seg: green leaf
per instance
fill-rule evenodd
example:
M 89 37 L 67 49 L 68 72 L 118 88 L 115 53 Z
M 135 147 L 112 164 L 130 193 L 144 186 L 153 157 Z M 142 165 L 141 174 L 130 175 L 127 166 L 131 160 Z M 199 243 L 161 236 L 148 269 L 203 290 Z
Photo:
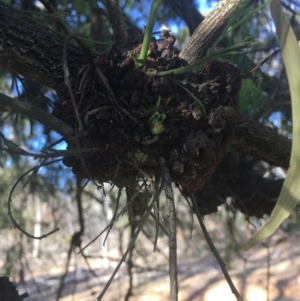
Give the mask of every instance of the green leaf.
M 154 25 L 157 12 L 159 7 L 162 3 L 162 0 L 152 0 L 152 3 L 148 20 L 148 22 L 145 33 L 139 58 L 138 59 L 138 66 L 140 67 L 144 66 L 148 54 L 149 46 L 151 39 Z
M 248 78 L 243 80 L 241 88 L 239 94 L 239 109 L 241 113 L 247 116 L 250 116 L 260 108 L 264 103 L 261 85 L 262 81 Z
M 293 31 L 285 14 L 282 10 L 279 0 L 273 0 L 270 5 L 271 13 L 275 23 L 277 33 L 279 40 L 290 89 L 292 105 L 293 133 L 292 151 L 290 160 L 290 164 L 285 181 L 276 205 L 269 219 L 255 235 L 248 240 L 244 246 L 244 250 L 249 250 L 259 242 L 271 236 L 280 225 L 291 213 L 299 201 L 300 195 L 300 183 L 299 179 L 300 161 L 300 119 L 298 115 L 300 111 L 300 49 Z

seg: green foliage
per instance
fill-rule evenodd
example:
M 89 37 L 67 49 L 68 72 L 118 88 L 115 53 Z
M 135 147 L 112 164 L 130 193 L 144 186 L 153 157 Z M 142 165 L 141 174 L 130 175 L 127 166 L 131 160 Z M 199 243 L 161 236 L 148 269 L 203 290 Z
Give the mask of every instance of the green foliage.
M 179 30 L 176 36 L 177 40 L 176 41 L 179 45 L 181 47 L 185 44 L 186 44 L 189 38 L 189 31 L 187 27 L 186 27 L 179 29 Z
M 216 51 L 216 46 L 228 35 L 229 35 L 254 16 L 257 12 L 265 7 L 270 0 L 258 7 L 248 11 L 246 9 L 249 4 L 249 1 L 242 2 L 240 6 L 234 11 L 229 21 L 222 32 L 216 40 L 214 44 L 208 50 L 204 57 L 193 63 L 186 66 L 175 69 L 168 71 L 159 72 L 155 71 L 146 73 L 150 76 L 168 76 L 177 75 L 190 72 L 198 71 L 202 68 L 204 63 L 209 60 L 226 60 L 234 56 L 240 55 L 248 48 L 253 48 L 261 44 L 259 41 L 251 42 L 254 38 L 254 35 L 248 35 L 244 38 L 235 43 L 231 44 L 227 47 Z
M 0 229 L 11 229 L 12 225 L 7 214 L 7 203 L 9 191 L 21 174 L 35 166 L 33 173 L 22 181 L 15 191 L 13 197 L 12 209 L 15 217 L 22 226 L 32 233 L 35 212 L 35 208 L 30 198 L 34 195 L 40 198 L 43 207 L 50 216 L 51 222 L 43 220 L 43 232 L 46 233 L 58 224 L 63 229 L 60 233 L 43 241 L 44 253 L 57 256 L 63 248 L 67 249 L 71 230 L 78 227 L 76 207 L 70 200 L 75 197 L 74 179 L 67 168 L 58 162 L 47 166 L 35 158 L 22 156 L 17 154 L 11 155 L 3 151 L 0 160 Z M 60 21 L 66 22 L 72 34 L 78 37 L 92 50 L 101 52 L 114 42 L 109 22 L 94 1 L 74 0 L 76 1 L 58 0 L 57 13 L 51 15 L 45 10 L 36 6 L 34 1 L 15 1 L 5 0 L 7 4 L 15 3 L 14 7 L 21 12 L 17 16 L 39 24 L 45 28 L 52 28 L 52 32 L 64 38 L 66 34 L 62 32 L 58 25 Z M 257 49 L 259 30 L 263 25 L 263 18 L 253 15 L 263 9 L 260 7 L 253 10 L 245 10 L 244 17 L 232 20 L 217 42 L 227 37 L 227 46 L 220 50 L 214 51 L 213 47 L 201 61 L 190 67 L 158 75 L 167 75 L 199 70 L 207 59 L 227 59 L 230 55 L 230 61 L 238 65 L 244 74 L 250 71 Z M 47 148 L 60 138 L 49 129 L 39 126 L 34 122 L 30 122 L 27 117 L 2 114 L 0 121 L 0 143 L 13 151 L 21 147 L 30 151 L 59 156 L 94 151 L 90 149 L 82 149 L 70 151 L 61 149 L 65 146 Z M 4 93 L 17 96 L 16 92 L 18 87 L 20 100 L 30 103 L 49 112 L 57 96 L 52 92 L 33 83 L 24 78 L 17 75 L 10 75 L 6 70 L 0 69 L 0 90 Z M 86 187 L 89 194 L 84 195 L 84 215 L 87 221 L 85 231 L 88 240 L 99 233 L 107 224 L 105 212 L 110 206 L 114 209 L 117 201 L 111 196 L 112 201 L 105 205 L 108 207 L 103 209 L 104 198 L 93 184 Z M 250 117 L 260 108 L 264 105 L 264 97 L 270 97 L 270 93 L 266 87 L 269 83 L 259 79 L 252 79 L 248 78 L 243 81 L 239 97 L 239 107 L 241 112 Z M 219 231 L 219 228 L 224 228 L 225 212 L 225 206 L 222 210 L 224 216 L 215 216 L 215 239 L 222 249 L 227 242 L 226 252 L 240 245 L 244 234 L 238 231 L 245 230 L 241 215 L 237 217 L 234 231 L 237 236 L 237 241 L 228 240 L 231 234 L 229 230 Z M 149 11 L 149 2 L 128 0 L 124 11 L 129 13 L 131 24 L 141 26 L 148 23 L 147 40 L 144 47 L 147 51 L 156 14 L 150 15 L 151 23 L 143 18 Z M 6 248 L 6 264 L 1 268 L 8 276 L 15 269 L 14 262 L 19 260 L 16 247 Z M 148 121 L 152 126 L 153 134 L 160 134 L 164 128 L 164 114 L 160 112 L 158 102 L 157 109 Z M 158 12 L 156 23 L 169 25 L 170 19 L 178 20 L 175 13 L 163 6 Z M 186 203 L 181 201 L 186 211 L 178 215 L 179 223 L 185 227 L 191 220 Z M 139 162 L 146 162 L 148 154 L 142 153 L 138 148 L 127 156 Z M 122 215 L 115 222 L 114 227 L 122 230 L 129 226 L 127 216 Z M 187 40 L 189 31 L 185 28 L 179 28 L 177 39 L 182 45 Z M 194 246 L 194 240 L 186 238 L 186 245 L 191 244 L 189 251 L 199 255 L 199 250 L 191 251 Z M 182 85 L 181 87 L 203 107 L 202 103 L 189 91 Z M 99 27 L 95 24 L 93 12 L 98 12 Z M 299 224 L 299 216 L 292 215 L 292 220 L 295 225 Z M 161 202 L 159 210 L 165 212 L 166 202 Z M 127 205 L 126 200 L 122 195 L 120 207 Z M 203 245 L 200 251 L 210 254 Z M 287 125 L 289 121 L 289 115 L 284 113 Z M 163 215 L 162 220 L 167 224 L 168 217 Z M 290 135 L 291 124 L 285 130 Z M 99 246 L 95 245 L 95 252 L 99 252 Z M 148 55 L 145 51 L 141 61 Z M 226 238 L 219 239 L 222 232 Z M 130 14 L 133 9 L 139 13 Z M 149 231 L 153 225 L 149 222 Z M 161 1 L 152 1 L 157 4 Z M 201 231 L 197 228 L 196 233 Z M 98 197 L 93 197 L 97 193 Z
M 284 12 L 283 11 L 279 0 L 274 0 L 271 4 L 271 11 L 276 27 L 277 34 L 279 39 L 291 93 L 293 121 L 293 137 L 292 150 L 289 169 L 276 205 L 269 219 L 256 234 L 247 241 L 244 247 L 245 250 L 249 250 L 259 242 L 262 240 L 267 238 L 272 235 L 283 221 L 289 216 L 296 206 L 299 201 L 300 189 L 299 180 L 300 158 L 300 141 L 298 138 L 300 135 L 300 120 L 298 115 L 300 110 L 300 90 L 299 86 L 300 78 L 299 68 L 300 64 L 300 49 L 294 33 Z
M 246 79 L 242 81 L 242 84 L 241 89 L 239 93 L 239 109 L 241 113 L 247 116 L 251 116 L 258 109 L 263 105 L 262 83 L 260 80 Z

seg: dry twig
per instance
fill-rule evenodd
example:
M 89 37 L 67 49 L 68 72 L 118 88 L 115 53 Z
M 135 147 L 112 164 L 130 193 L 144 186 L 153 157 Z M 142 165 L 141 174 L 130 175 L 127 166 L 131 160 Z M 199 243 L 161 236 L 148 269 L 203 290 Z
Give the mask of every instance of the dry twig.
M 238 301 L 243 301 L 243 299 L 236 288 L 226 268 L 226 266 L 216 248 L 206 228 L 198 206 L 194 195 L 192 195 L 191 198 L 195 212 L 201 228 L 208 244 L 216 259 L 231 290 L 232 292 L 236 297 Z
M 55 161 L 47 162 L 42 162 L 44 163 L 40 165 L 36 167 L 36 166 L 30 169 L 21 176 L 16 182 L 13 186 L 10 192 L 8 200 L 8 214 L 15 228 L 17 228 L 17 229 L 28 237 L 34 239 L 38 239 L 40 240 L 60 230 L 57 228 L 53 230 L 48 233 L 37 237 L 27 232 L 26 230 L 22 229 L 21 225 L 15 220 L 12 214 L 11 208 L 12 196 L 14 191 L 16 187 L 22 180 L 25 176 L 31 172 L 35 171 L 41 167 L 41 166 L 45 166 L 61 161 L 59 160 L 53 160 Z
M 160 161 L 162 178 L 163 180 L 167 202 L 169 217 L 169 264 L 170 286 L 170 300 L 174 301 L 178 301 L 178 289 L 177 266 L 177 251 L 176 228 L 176 215 L 173 191 L 171 179 L 168 167 L 165 158 L 162 157 L 158 160 Z

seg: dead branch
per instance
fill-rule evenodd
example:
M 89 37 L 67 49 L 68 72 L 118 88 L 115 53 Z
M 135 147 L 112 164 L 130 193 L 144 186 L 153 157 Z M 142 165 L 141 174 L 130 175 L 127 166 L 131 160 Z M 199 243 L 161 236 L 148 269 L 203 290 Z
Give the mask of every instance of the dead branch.
M 178 301 L 178 289 L 177 266 L 177 249 L 176 226 L 176 214 L 172 184 L 172 183 L 169 171 L 166 160 L 162 156 L 159 161 L 161 166 L 161 172 L 164 184 L 167 202 L 169 218 L 169 264 L 170 286 L 170 300 L 174 301 Z

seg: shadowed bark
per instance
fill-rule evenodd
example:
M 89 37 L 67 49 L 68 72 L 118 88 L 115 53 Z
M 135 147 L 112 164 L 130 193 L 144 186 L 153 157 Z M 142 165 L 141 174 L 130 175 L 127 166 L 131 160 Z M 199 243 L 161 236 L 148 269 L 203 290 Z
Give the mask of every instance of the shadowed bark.
M 21 19 L 0 3 L 0 64 L 7 69 L 20 74 L 46 87 L 56 90 L 60 94 L 69 94 L 64 84 L 63 57 L 64 38 Z M 291 140 L 279 135 L 274 129 L 267 128 L 240 115 L 234 115 L 234 119 L 227 124 L 231 133 L 228 138 L 228 143 L 241 152 L 246 153 L 275 165 L 287 168 L 291 149 Z M 240 1 L 230 0 L 219 4 L 216 8 L 201 24 L 197 29 L 187 45 L 180 54 L 180 58 L 185 60 L 189 63 L 194 61 L 203 56 L 216 39 L 223 29 L 235 8 L 239 5 Z M 82 77 L 78 72 L 87 64 L 89 59 L 82 49 L 69 42 L 66 55 L 72 85 L 76 87 L 80 84 Z M 49 115 L 49 119 L 41 120 L 40 116 L 35 117 L 33 111 L 29 114 L 14 103 L 9 103 L 6 97 L 0 96 L 0 111 L 15 113 L 22 113 L 61 133 L 65 131 L 63 125 L 61 130 L 57 128 L 58 123 L 52 120 L 53 116 Z M 65 129 L 72 129 L 70 122 L 71 127 L 66 125 Z M 61 120 L 61 125 L 65 124 Z
M 50 32 L 26 21 L 17 18 L 4 6 L 0 2 L 0 65 L 13 72 L 17 73 L 51 89 L 58 90 L 63 81 L 63 54 L 64 40 Z M 82 50 L 68 42 L 67 54 L 68 60 L 68 66 L 71 76 L 77 76 L 78 72 L 83 65 L 87 64 L 87 60 Z

